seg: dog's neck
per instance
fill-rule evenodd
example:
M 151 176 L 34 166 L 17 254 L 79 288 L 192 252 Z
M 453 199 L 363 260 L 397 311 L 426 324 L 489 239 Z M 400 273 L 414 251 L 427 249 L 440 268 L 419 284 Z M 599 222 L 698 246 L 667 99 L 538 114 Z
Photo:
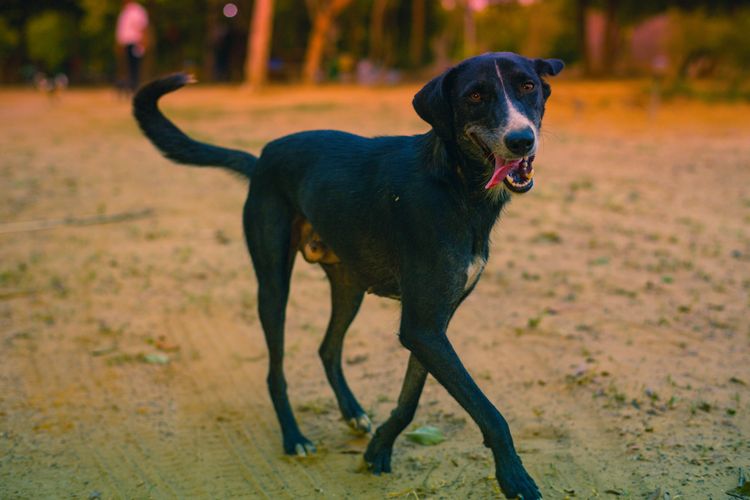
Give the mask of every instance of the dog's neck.
M 429 158 L 427 163 L 431 165 L 435 174 L 451 182 L 455 182 L 454 176 L 458 178 L 458 183 L 465 189 L 467 196 L 473 206 L 485 206 L 489 209 L 499 212 L 510 199 L 509 193 L 501 186 L 495 189 L 486 189 L 488 177 L 488 166 L 481 161 L 467 156 L 461 152 L 456 142 L 439 137 L 432 129 L 431 131 L 421 137 L 426 141 Z
M 445 140 L 436 135 L 433 130 L 423 136 L 427 146 L 426 150 L 430 156 L 429 163 L 432 167 L 435 175 L 447 184 L 461 192 L 461 199 L 465 200 L 467 224 L 471 226 L 474 233 L 476 242 L 486 241 L 505 204 L 510 201 L 510 195 L 504 187 L 500 185 L 489 190 L 485 188 L 487 181 L 487 166 L 481 162 L 468 157 L 462 153 L 454 141 Z M 475 254 L 483 254 L 486 258 L 487 248 L 475 248 Z

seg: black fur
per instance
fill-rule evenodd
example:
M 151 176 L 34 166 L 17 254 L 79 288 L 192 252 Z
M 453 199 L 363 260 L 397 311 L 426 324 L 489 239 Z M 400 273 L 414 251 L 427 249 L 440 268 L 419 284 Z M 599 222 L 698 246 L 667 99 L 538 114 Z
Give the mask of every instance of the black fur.
M 192 141 L 158 111 L 157 98 L 187 83 L 184 75 L 171 76 L 145 86 L 134 98 L 135 116 L 147 137 L 168 157 L 182 163 L 224 166 L 252 178 L 244 213 L 244 231 L 257 277 L 259 314 L 269 350 L 269 391 L 280 423 L 286 453 L 312 453 L 315 447 L 300 432 L 289 403 L 283 371 L 284 320 L 291 273 L 296 254 L 295 223 L 304 218 L 341 260 L 336 264 L 322 264 L 331 284 L 332 316 L 319 353 L 344 418 L 361 431 L 369 431 L 369 420 L 348 387 L 341 368 L 342 340 L 366 292 L 402 300 L 400 341 L 412 353 L 397 408 L 376 431 L 364 456 L 374 473 L 389 472 L 393 442 L 412 419 L 427 374 L 431 373 L 474 418 L 495 458 L 497 480 L 508 497 L 540 498 L 537 487 L 520 463 L 506 421 L 476 385 L 454 351 L 445 333 L 452 315 L 475 285 L 470 266 L 488 259 L 490 232 L 510 194 L 502 185 L 484 189 L 495 165 L 486 154 L 489 147 L 493 157 L 507 154 L 503 141 L 518 123 L 538 133 L 550 87 L 541 78 L 559 73 L 563 64 L 556 60 L 530 60 L 511 53 L 490 53 L 467 60 L 427 84 L 414 98 L 414 110 L 434 128 L 425 134 L 406 137 L 365 138 L 337 131 L 301 132 L 269 142 L 258 159 L 249 154 Z M 469 131 L 483 136 L 484 150 L 471 138 Z M 524 119 L 510 123 L 511 111 Z
M 134 97 L 133 104 L 134 115 L 142 131 L 163 153 L 166 157 L 178 163 L 205 166 L 216 166 L 225 167 L 249 178 L 252 174 L 257 158 L 252 155 L 242 151 L 219 147 L 195 141 L 187 136 L 170 122 L 159 110 L 157 106 L 158 99 L 165 94 L 176 90 L 191 82 L 190 76 L 183 74 L 175 74 L 152 82 L 143 86 Z

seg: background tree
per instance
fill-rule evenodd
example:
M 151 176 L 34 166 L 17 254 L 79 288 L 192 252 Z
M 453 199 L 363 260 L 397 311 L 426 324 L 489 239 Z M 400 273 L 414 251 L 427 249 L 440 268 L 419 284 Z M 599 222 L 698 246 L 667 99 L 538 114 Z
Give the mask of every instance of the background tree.
M 248 46 L 246 68 L 246 81 L 252 88 L 257 88 L 265 84 L 267 78 L 273 22 L 273 10 L 274 4 L 273 0 L 255 0 L 249 39 Z
M 589 0 L 574 0 L 575 10 L 575 20 L 577 39 L 577 47 L 580 57 L 582 74 L 588 77 L 591 73 L 591 67 L 587 44 L 588 44 L 587 13 L 590 2 Z
M 324 50 L 328 35 L 332 27 L 334 19 L 350 4 L 352 0 L 308 0 L 306 1 L 312 22 L 312 27 L 308 41 L 306 54 L 303 68 L 302 77 L 305 83 L 315 83 L 319 77 Z
M 690 68 L 700 63 L 712 73 L 737 80 L 749 71 L 750 5 L 746 0 L 653 0 L 645 3 L 622 0 L 491 0 L 483 2 L 472 0 L 304 0 L 231 0 L 239 9 L 234 18 L 221 14 L 227 0 L 141 0 L 149 11 L 151 38 L 144 63 L 144 78 L 181 69 L 197 72 L 202 80 L 245 81 L 257 87 L 269 79 L 314 82 L 339 76 L 336 71 L 325 72 L 328 58 L 342 66 L 350 79 L 357 61 L 368 58 L 391 79 L 408 78 L 430 63 L 443 66 L 467 56 L 490 50 L 510 50 L 533 56 L 558 56 L 585 75 L 596 69 L 601 75 L 634 74 L 645 69 L 629 64 L 629 37 L 632 30 L 655 14 L 669 19 L 671 75 L 681 66 L 684 74 L 696 74 Z M 0 5 L 0 82 L 28 81 L 34 71 L 66 71 L 72 84 L 113 82 L 117 75 L 114 29 L 122 0 L 1 0 Z M 601 45 L 592 50 L 593 35 L 601 35 Z
M 58 72 L 63 70 L 63 63 L 68 59 L 75 49 L 76 28 L 74 19 L 68 14 L 49 10 L 41 13 L 29 19 L 26 31 L 26 43 L 30 57 L 38 61 L 43 65 L 43 69 L 48 72 Z
M 369 59 L 380 64 L 387 64 L 388 58 L 385 38 L 386 34 L 385 26 L 386 16 L 390 1 L 388 0 L 374 0 L 372 6 L 370 18 L 369 45 Z

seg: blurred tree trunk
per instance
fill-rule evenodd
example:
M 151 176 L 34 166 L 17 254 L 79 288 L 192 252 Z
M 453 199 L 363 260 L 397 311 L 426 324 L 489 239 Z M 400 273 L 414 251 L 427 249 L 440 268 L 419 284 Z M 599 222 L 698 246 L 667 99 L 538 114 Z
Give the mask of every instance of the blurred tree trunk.
M 605 0 L 605 20 L 602 69 L 605 75 L 612 75 L 616 67 L 619 54 L 619 38 L 620 34 L 619 17 L 619 8 L 620 4 L 619 0 Z
M 332 26 L 333 21 L 338 14 L 351 3 L 351 0 L 320 0 L 316 2 L 308 2 L 308 6 L 311 7 L 312 27 L 307 47 L 303 69 L 303 81 L 306 83 L 315 83 L 316 78 L 319 73 L 322 62 L 323 52 L 325 48 L 326 38 Z
M 581 63 L 582 71 L 584 76 L 591 76 L 591 64 L 588 43 L 587 13 L 589 5 L 589 0 L 576 0 L 575 4 L 576 12 L 577 35 L 579 51 L 581 56 Z
M 421 66 L 424 50 L 425 20 L 425 0 L 412 0 L 412 20 L 410 38 L 409 54 L 412 67 L 417 67 Z
M 477 43 L 476 42 L 476 27 L 474 11 L 469 0 L 463 0 L 464 17 L 464 45 L 463 49 L 465 58 L 471 57 L 475 55 Z
M 246 59 L 245 74 L 245 83 L 254 88 L 258 88 L 265 84 L 267 79 L 268 63 L 270 52 L 270 44 L 272 31 L 274 0 L 255 0 L 250 32 L 248 39 L 248 54 Z
M 389 0 L 374 0 L 372 10 L 370 21 L 370 35 L 369 52 L 368 57 L 374 62 L 383 63 L 386 58 L 385 37 L 385 31 L 384 27 L 385 19 L 385 15 L 387 11 Z

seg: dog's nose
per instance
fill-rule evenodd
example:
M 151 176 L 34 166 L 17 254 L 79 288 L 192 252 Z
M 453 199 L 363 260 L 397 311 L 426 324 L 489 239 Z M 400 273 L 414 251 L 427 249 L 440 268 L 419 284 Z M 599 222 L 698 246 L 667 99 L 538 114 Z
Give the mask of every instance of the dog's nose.
M 518 156 L 526 156 L 532 151 L 535 141 L 535 135 L 530 127 L 514 130 L 507 133 L 504 139 L 504 142 L 509 151 Z

